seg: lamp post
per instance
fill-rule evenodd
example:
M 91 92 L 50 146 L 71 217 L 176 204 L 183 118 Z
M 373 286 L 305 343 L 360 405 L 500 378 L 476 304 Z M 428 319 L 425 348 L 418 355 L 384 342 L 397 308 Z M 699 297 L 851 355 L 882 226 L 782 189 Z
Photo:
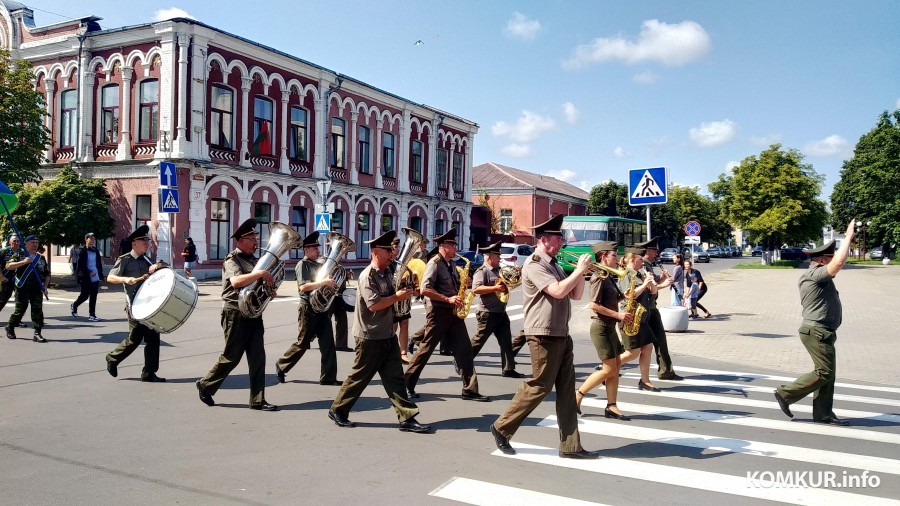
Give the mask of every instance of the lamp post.
M 872 222 L 871 221 L 863 222 L 856 222 L 857 235 L 858 233 L 860 237 L 861 247 L 858 253 L 857 258 L 865 259 L 866 249 L 866 233 L 867 229 L 871 226 Z

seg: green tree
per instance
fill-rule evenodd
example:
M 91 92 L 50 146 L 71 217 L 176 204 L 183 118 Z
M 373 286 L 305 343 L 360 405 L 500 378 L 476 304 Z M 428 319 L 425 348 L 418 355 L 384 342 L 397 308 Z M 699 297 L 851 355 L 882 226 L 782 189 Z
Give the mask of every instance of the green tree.
M 831 196 L 832 225 L 841 231 L 851 218 L 873 223 L 867 230 L 867 244 L 890 247 L 900 243 L 900 194 L 897 190 L 897 183 L 900 179 L 900 110 L 894 110 L 893 119 L 886 111 L 882 113 L 875 127 L 860 138 L 855 148 L 853 157 L 845 162 Z
M 50 134 L 44 125 L 45 116 L 41 94 L 36 91 L 32 83 L 33 75 L 30 64 L 26 61 L 12 61 L 8 51 L 0 50 L 0 181 L 8 184 L 39 181 L 38 168 L 43 161 L 44 151 L 50 142 Z
M 592 215 L 613 216 L 617 216 L 629 218 L 640 219 L 644 218 L 644 211 L 642 207 L 631 207 L 628 202 L 628 185 L 615 182 L 610 180 L 594 186 L 591 190 L 588 202 L 588 214 Z
M 67 246 L 80 244 L 85 233 L 92 232 L 100 239 L 112 237 L 114 229 L 114 221 L 109 212 L 110 196 L 105 187 L 103 180 L 93 179 L 82 179 L 71 167 L 63 167 L 53 180 L 46 180 L 37 185 L 31 184 L 14 184 L 10 188 L 19 197 L 19 206 L 12 214 L 18 228 L 23 235 L 35 234 L 39 236 L 43 244 L 53 244 Z M 8 220 L 2 220 L 2 230 L 5 235 L 12 231 Z
M 722 214 L 727 221 L 747 231 L 750 241 L 762 243 L 769 249 L 774 249 L 784 243 L 801 244 L 819 238 L 827 216 L 825 203 L 819 199 L 824 178 L 816 173 L 812 165 L 803 163 L 803 155 L 794 149 L 782 150 L 781 144 L 775 144 L 757 156 L 751 156 L 744 159 L 739 166 L 733 168 L 731 176 L 720 176 L 719 181 L 711 185 L 712 194 L 722 196 Z
M 685 236 L 683 228 L 688 221 L 696 221 L 701 223 L 703 240 L 716 244 L 727 244 L 732 227 L 720 215 L 720 204 L 707 196 L 701 195 L 698 188 L 672 185 L 668 189 L 668 201 L 666 205 L 651 206 L 651 218 L 652 232 L 654 236 L 660 236 L 662 245 L 666 247 L 681 244 Z

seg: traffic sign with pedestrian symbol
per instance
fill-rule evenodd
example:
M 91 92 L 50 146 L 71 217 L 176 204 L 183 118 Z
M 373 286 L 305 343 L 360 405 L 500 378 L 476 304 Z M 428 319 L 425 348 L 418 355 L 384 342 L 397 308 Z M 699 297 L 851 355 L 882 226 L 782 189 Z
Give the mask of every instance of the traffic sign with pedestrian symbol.
M 159 193 L 160 213 L 178 213 L 179 209 L 178 190 L 171 188 L 160 188 Z
M 331 229 L 331 214 L 315 214 L 316 231 L 323 232 L 329 232 Z
M 629 205 L 634 206 L 664 204 L 667 202 L 667 168 L 663 167 L 654 168 L 632 169 L 629 172 Z

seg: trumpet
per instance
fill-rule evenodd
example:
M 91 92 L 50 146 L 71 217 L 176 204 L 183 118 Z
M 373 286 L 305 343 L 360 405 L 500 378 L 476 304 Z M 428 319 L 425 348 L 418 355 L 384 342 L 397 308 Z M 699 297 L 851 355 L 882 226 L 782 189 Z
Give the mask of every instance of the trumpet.
M 619 278 L 624 278 L 626 271 L 625 269 L 617 269 L 608 267 L 598 262 L 594 261 L 589 263 L 588 267 L 588 271 L 595 275 L 600 279 L 606 279 L 609 275 L 613 275 Z M 570 252 L 563 251 L 559 253 L 563 256 L 559 261 L 573 268 L 575 268 L 580 257 L 581 256 Z

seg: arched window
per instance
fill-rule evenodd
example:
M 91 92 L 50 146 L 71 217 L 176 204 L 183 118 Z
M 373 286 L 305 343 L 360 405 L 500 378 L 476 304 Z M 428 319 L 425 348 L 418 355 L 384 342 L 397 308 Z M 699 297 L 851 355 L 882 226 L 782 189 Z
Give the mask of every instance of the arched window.
M 410 162 L 410 174 L 411 182 L 418 183 L 422 183 L 423 144 L 419 141 L 412 141 L 412 156 Z
M 210 233 L 209 258 L 212 260 L 223 260 L 230 250 L 230 237 L 231 233 L 230 220 L 230 201 L 223 199 L 211 199 Z
M 158 140 L 159 132 L 159 84 L 157 80 L 146 80 L 140 83 L 139 131 L 138 142 L 150 142 Z
M 370 137 L 370 129 L 364 126 L 359 126 L 359 137 L 358 141 L 359 147 L 359 172 L 363 174 L 371 174 L 371 160 Z
M 330 166 L 337 168 L 345 168 L 345 122 L 338 118 L 332 118 L 331 127 L 331 155 Z
M 292 210 L 291 219 L 291 224 L 301 238 L 305 238 L 308 234 L 307 229 L 307 208 L 300 206 L 294 206 Z M 302 248 L 298 247 L 290 250 L 290 259 L 299 259 L 304 257 Z
M 234 145 L 233 140 L 233 108 L 234 106 L 232 90 L 222 87 L 216 86 L 212 86 L 211 90 L 210 121 L 210 145 L 224 149 L 232 149 Z
M 74 146 L 77 133 L 77 101 L 76 90 L 69 90 L 61 93 L 60 117 L 60 132 L 59 147 L 70 147 Z
M 291 120 L 289 146 L 289 155 L 291 159 L 304 162 L 307 161 L 307 147 L 308 143 L 307 138 L 307 110 L 297 107 L 291 107 Z
M 356 242 L 357 250 L 356 254 L 358 259 L 366 259 L 370 258 L 369 251 L 369 246 L 364 242 L 370 240 L 370 213 L 357 213 L 357 233 Z
M 259 243 L 261 247 L 266 245 L 268 243 L 269 235 L 269 224 L 271 221 L 271 212 L 272 206 L 268 203 L 256 202 L 258 203 L 254 203 L 254 218 L 257 223 L 256 229 L 259 236 Z
M 382 177 L 395 178 L 395 154 L 394 135 L 386 132 L 383 135 Z
M 252 152 L 257 155 L 272 155 L 273 145 L 272 139 L 273 111 L 273 102 L 264 98 L 256 97 L 254 100 L 254 116 L 253 137 L 254 139 Z
M 114 84 L 105 86 L 101 89 L 101 104 L 100 135 L 101 143 L 106 144 L 111 144 L 118 143 L 119 139 L 119 86 Z

